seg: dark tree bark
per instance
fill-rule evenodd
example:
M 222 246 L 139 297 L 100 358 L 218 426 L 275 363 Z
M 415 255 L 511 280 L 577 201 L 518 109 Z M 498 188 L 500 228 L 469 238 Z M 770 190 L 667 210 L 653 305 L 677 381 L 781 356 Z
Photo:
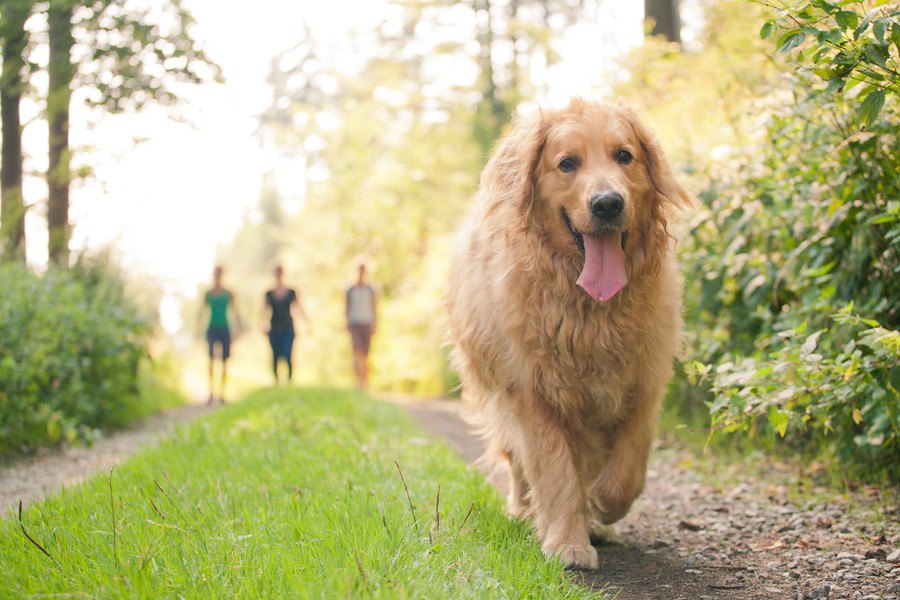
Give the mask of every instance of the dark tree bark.
M 48 251 L 50 262 L 64 267 L 68 265 L 68 246 L 70 237 L 69 210 L 70 165 L 69 130 L 69 117 L 72 81 L 74 70 L 71 60 L 71 51 L 74 44 L 72 32 L 72 22 L 73 7 L 72 0 L 50 0 L 48 11 L 49 38 L 48 90 L 47 107 L 49 131 L 48 198 L 48 228 L 49 232 Z
M 0 236 L 4 259 L 25 261 L 25 234 L 24 221 L 26 210 L 22 193 L 22 174 L 23 164 L 20 109 L 20 102 L 24 84 L 22 71 L 24 66 L 23 54 L 27 43 L 27 37 L 24 26 L 31 9 L 31 0 L 13 0 L 4 6 L 2 18 L 2 70 L 0 74 L 0 126 L 2 130 L 2 141 L 0 145 Z
M 680 43 L 680 21 L 678 7 L 678 0 L 645 0 L 645 18 L 653 20 L 652 35 L 663 35 L 667 40 Z

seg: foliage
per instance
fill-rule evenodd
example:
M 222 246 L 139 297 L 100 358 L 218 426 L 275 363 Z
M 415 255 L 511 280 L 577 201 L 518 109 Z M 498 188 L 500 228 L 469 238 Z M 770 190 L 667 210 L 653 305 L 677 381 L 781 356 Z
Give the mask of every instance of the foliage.
M 779 52 L 790 53 L 795 65 L 804 70 L 811 70 L 818 78 L 827 82 L 827 92 L 837 93 L 861 86 L 854 94 L 859 102 L 856 111 L 858 121 L 870 126 L 875 122 L 888 94 L 900 95 L 900 64 L 897 59 L 900 48 L 900 7 L 880 1 L 856 2 L 832 2 L 818 0 L 813 2 L 769 4 L 777 17 L 766 21 L 760 31 L 761 38 L 778 35 L 776 44 Z
M 121 277 L 105 262 L 82 259 L 70 270 L 50 269 L 40 277 L 20 265 L 8 264 L 0 267 L 0 287 L 3 291 L 0 306 L 0 454 L 63 441 L 90 440 L 98 428 L 119 426 L 147 412 L 139 396 L 140 362 L 145 356 L 150 323 L 125 296 Z
M 883 473 L 900 476 L 900 425 L 898 421 L 898 354 L 896 329 L 900 326 L 900 210 L 898 170 L 896 73 L 888 73 L 880 81 L 864 50 L 849 71 L 843 67 L 836 30 L 848 49 L 858 42 L 866 49 L 865 31 L 893 31 L 897 14 L 880 8 L 855 16 L 859 24 L 849 33 L 853 20 L 843 14 L 857 9 L 845 2 L 839 12 L 830 3 L 812 2 L 764 25 L 762 35 L 814 20 L 825 42 L 813 37 L 814 44 L 786 32 L 777 39 L 782 52 L 798 50 L 791 56 L 805 66 L 785 77 L 793 93 L 772 92 L 759 106 L 769 105 L 762 141 L 717 164 L 700 195 L 707 208 L 697 215 L 684 242 L 689 326 L 693 334 L 695 363 L 687 371 L 704 376 L 714 397 L 711 407 L 715 429 L 774 432 L 794 447 L 835 451 L 852 474 L 876 477 Z M 868 97 L 884 92 L 884 104 L 875 112 Z M 812 35 L 805 24 L 792 34 Z M 896 59 L 881 61 L 890 67 Z
M 502 500 L 488 482 L 443 444 L 424 437 L 400 408 L 353 392 L 317 389 L 266 389 L 178 431 L 172 438 L 75 488 L 23 511 L 23 527 L 53 558 L 49 558 L 25 540 L 15 517 L 0 521 L 0 576 L 8 593 L 17 596 L 102 594 L 114 597 L 294 598 L 299 597 L 435 598 L 502 597 L 595 598 L 601 595 L 575 583 L 559 562 L 545 560 L 530 525 L 506 518 Z

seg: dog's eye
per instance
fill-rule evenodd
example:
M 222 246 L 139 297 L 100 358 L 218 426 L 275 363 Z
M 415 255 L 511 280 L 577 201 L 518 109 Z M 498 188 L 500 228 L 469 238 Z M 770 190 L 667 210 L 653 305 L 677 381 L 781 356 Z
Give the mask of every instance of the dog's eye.
M 627 165 L 633 160 L 633 156 L 628 150 L 622 149 L 617 151 L 614 155 L 614 159 L 618 164 Z
M 564 172 L 570 172 L 575 170 L 578 166 L 578 161 L 576 158 L 567 156 L 563 158 L 560 162 L 558 166 L 559 169 Z

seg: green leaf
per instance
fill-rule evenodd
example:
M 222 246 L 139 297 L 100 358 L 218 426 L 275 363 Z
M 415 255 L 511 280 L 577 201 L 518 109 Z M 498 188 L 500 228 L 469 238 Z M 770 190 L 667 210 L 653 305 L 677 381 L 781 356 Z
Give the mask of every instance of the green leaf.
M 864 47 L 864 52 L 869 61 L 883 68 L 886 68 L 886 62 L 889 57 L 885 48 L 873 43 L 867 43 Z
M 831 94 L 836 92 L 843 88 L 844 84 L 843 79 L 839 78 L 830 79 L 826 88 L 826 93 Z
M 884 37 L 886 30 L 886 22 L 880 18 L 873 23 L 873 33 L 876 39 L 880 44 L 884 44 Z
M 878 89 L 869 93 L 865 98 L 860 106 L 857 114 L 860 121 L 870 127 L 878 117 L 885 102 L 885 89 Z
M 780 38 L 778 42 L 778 48 L 777 52 L 782 53 L 790 52 L 790 51 L 798 46 L 804 41 L 805 37 L 803 33 L 797 31 L 793 31 L 787 33 Z
M 851 29 L 855 29 L 858 25 L 858 17 L 856 13 L 852 11 L 845 11 L 843 10 L 836 13 L 835 18 L 842 30 Z
M 766 39 L 771 36 L 774 29 L 774 21 L 770 20 L 765 22 L 762 27 L 759 33 L 760 39 Z
M 777 433 L 783 438 L 786 433 L 787 426 L 789 422 L 789 413 L 778 409 L 774 405 L 770 405 L 768 411 L 767 418 L 770 424 Z

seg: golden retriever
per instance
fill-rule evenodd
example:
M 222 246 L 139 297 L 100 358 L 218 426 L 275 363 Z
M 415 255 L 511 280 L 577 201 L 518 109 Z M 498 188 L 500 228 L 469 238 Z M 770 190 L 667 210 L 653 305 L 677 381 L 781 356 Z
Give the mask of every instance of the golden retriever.
M 590 539 L 615 534 L 608 526 L 624 516 L 642 490 L 659 407 L 681 336 L 681 284 L 667 223 L 673 208 L 692 204 L 692 198 L 677 181 L 654 136 L 631 110 L 575 99 L 565 108 L 515 120 L 498 144 L 481 177 L 472 212 L 458 239 L 446 298 L 454 360 L 460 372 L 469 417 L 489 443 L 487 457 L 507 464 L 510 472 L 509 511 L 513 516 L 532 519 L 545 553 L 574 568 L 597 568 L 599 559 Z

